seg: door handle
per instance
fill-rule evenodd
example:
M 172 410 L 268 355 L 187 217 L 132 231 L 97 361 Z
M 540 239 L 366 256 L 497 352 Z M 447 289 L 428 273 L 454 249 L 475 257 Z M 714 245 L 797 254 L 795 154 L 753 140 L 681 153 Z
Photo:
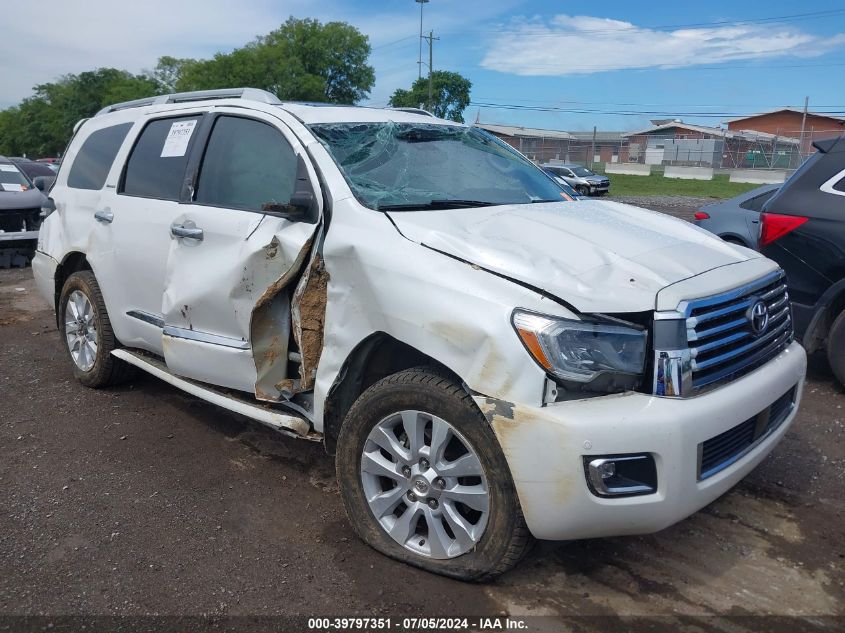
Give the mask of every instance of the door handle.
M 188 238 L 202 241 L 204 236 L 202 229 L 195 226 L 193 222 L 187 221 L 183 224 L 173 224 L 170 228 L 171 233 L 174 237 L 181 238 Z
M 114 215 L 111 211 L 107 210 L 99 210 L 94 213 L 94 218 L 98 221 L 104 223 L 110 223 L 114 220 Z

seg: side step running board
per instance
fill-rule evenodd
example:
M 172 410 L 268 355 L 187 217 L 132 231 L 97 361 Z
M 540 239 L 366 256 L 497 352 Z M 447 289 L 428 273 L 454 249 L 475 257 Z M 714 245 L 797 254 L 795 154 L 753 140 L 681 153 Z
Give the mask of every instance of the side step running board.
M 167 368 L 165 364 L 155 357 L 125 349 L 112 350 L 113 356 L 137 367 L 170 384 L 186 392 L 210 403 L 257 421 L 285 434 L 304 439 L 318 441 L 322 440 L 322 435 L 311 431 L 309 422 L 303 418 L 292 414 L 288 414 L 235 397 L 229 393 L 218 390 L 213 387 L 174 375 Z

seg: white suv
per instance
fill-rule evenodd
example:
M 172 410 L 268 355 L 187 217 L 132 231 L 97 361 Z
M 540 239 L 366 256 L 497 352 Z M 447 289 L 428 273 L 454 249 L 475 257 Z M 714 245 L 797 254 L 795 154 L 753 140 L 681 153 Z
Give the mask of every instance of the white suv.
M 685 222 L 609 201 L 566 202 L 554 181 L 519 153 L 480 130 L 412 112 L 285 103 L 262 91 L 243 89 L 164 96 L 112 106 L 78 126 L 50 195 L 55 209 L 44 221 L 33 266 L 40 290 L 55 306 L 62 341 L 80 381 L 91 388 L 115 384 L 139 367 L 189 393 L 303 439 L 323 441 L 336 460 L 339 484 L 350 521 L 361 538 L 383 553 L 429 570 L 464 579 L 487 579 L 513 566 L 534 538 L 572 539 L 659 531 L 723 494 L 761 461 L 784 435 L 795 414 L 805 374 L 805 353 L 792 339 L 791 317 L 781 270 L 756 252 L 728 244 Z

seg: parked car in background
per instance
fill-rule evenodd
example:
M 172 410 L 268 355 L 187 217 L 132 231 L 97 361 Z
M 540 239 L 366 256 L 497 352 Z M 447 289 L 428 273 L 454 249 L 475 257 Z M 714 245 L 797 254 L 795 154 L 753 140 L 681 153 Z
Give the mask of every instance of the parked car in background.
M 573 200 L 577 200 L 581 198 L 580 194 L 573 189 L 562 177 L 558 176 L 555 172 L 544 167 L 543 169 L 555 182 L 561 188 L 568 198 Z
M 9 160 L 13 163 L 32 181 L 39 176 L 43 176 L 53 178 L 58 170 L 58 163 L 48 163 L 40 162 L 25 158 L 17 157 L 10 157 Z
M 0 267 L 23 266 L 34 253 L 40 223 L 42 206 L 47 201 L 45 196 L 15 163 L 0 155 Z
M 582 196 L 601 195 L 608 193 L 610 186 L 610 182 L 609 178 L 595 173 L 583 166 L 572 164 L 560 165 L 550 164 L 540 166 L 545 170 L 561 178 Z
M 759 225 L 760 213 L 764 205 L 782 185 L 769 183 L 726 201 L 717 202 L 702 206 L 694 215 L 694 223 L 720 237 L 725 241 L 756 249 L 759 231 Z
M 50 195 L 55 206 L 43 223 L 32 269 L 40 292 L 56 308 L 60 344 L 78 381 L 96 389 L 128 380 L 136 367 L 194 395 L 301 439 L 323 441 L 335 460 L 340 493 L 349 521 L 362 539 L 382 553 L 430 571 L 472 581 L 491 578 L 516 564 L 534 537 L 563 540 L 655 532 L 683 519 L 725 493 L 761 462 L 786 433 L 799 407 L 806 366 L 804 350 L 794 342 L 782 270 L 753 250 L 733 247 L 683 221 L 608 200 L 563 201 L 560 187 L 531 161 L 485 131 L 415 112 L 280 102 L 275 95 L 252 88 L 157 96 L 105 108 L 78 127 Z
M 763 254 L 778 262 L 786 272 L 797 335 L 807 351 L 826 350 L 831 367 L 839 382 L 845 385 L 845 135 L 837 138 L 814 142 L 816 150 L 763 207 L 759 245 Z

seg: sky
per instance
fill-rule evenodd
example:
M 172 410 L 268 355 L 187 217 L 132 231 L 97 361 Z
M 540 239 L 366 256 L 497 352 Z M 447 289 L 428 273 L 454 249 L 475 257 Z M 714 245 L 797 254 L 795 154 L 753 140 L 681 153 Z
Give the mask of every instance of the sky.
M 600 2 L 493 0 L 431 0 L 423 6 L 423 31 L 434 31 L 434 69 L 457 71 L 472 80 L 472 103 L 465 113 L 466 120 L 562 130 L 632 130 L 647 127 L 652 118 L 680 118 L 688 122 L 715 126 L 732 117 L 786 106 L 803 107 L 805 96 L 810 98 L 810 111 L 845 113 L 845 59 L 845 4 L 840 0 L 796 1 L 774 0 L 711 0 L 706 3 L 604 0 Z M 137 73 L 154 67 L 159 56 L 203 58 L 229 51 L 273 29 L 290 16 L 349 22 L 369 37 L 377 82 L 366 104 L 383 107 L 396 88 L 407 88 L 418 75 L 420 4 L 412 0 L 151 0 L 131 4 L 112 0 L 43 0 L 37 3 L 6 2 L 0 27 L 0 108 L 7 107 L 30 95 L 34 85 L 100 67 L 117 67 Z

